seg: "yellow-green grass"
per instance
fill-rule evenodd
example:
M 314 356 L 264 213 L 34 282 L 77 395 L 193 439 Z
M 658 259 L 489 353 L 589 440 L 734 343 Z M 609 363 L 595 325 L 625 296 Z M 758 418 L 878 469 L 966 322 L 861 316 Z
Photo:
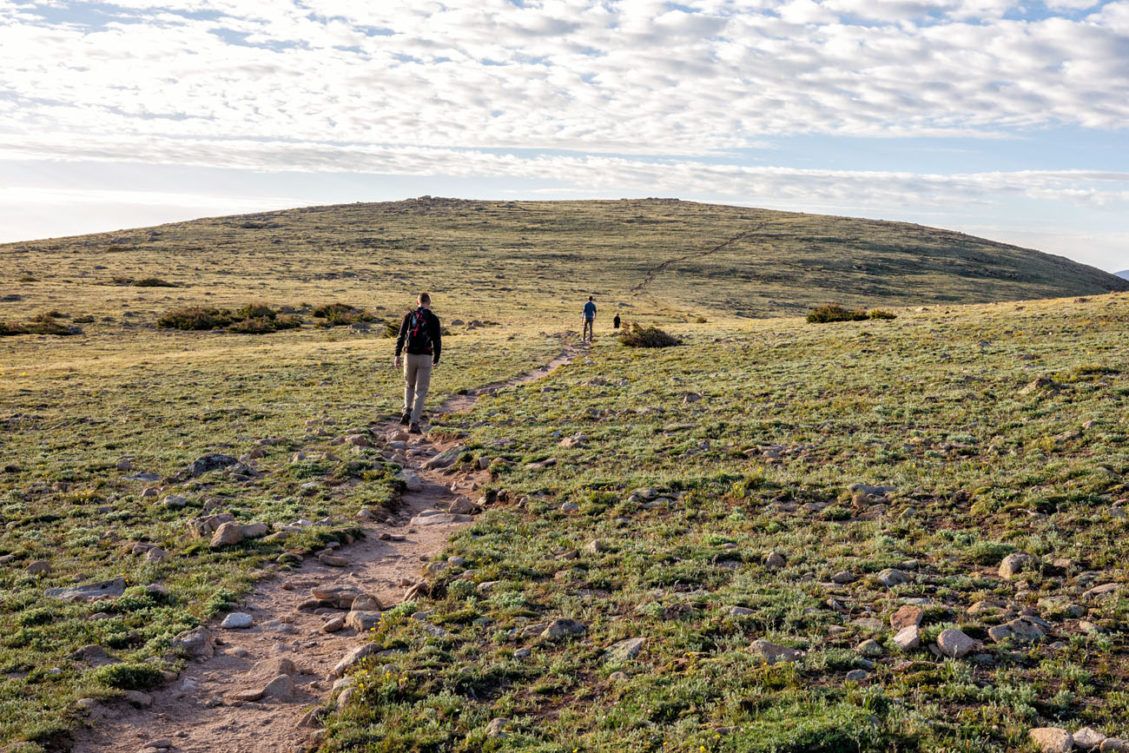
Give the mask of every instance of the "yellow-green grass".
M 443 431 L 463 439 L 466 463 L 489 457 L 507 499 L 458 535 L 446 553 L 466 560 L 434 578 L 434 599 L 406 605 L 384 619 L 374 638 L 385 650 L 356 676 L 360 691 L 331 723 L 325 751 L 1026 751 L 1029 727 L 1092 725 L 1110 736 L 1129 736 L 1129 586 L 1125 566 L 1129 485 L 1129 295 L 996 305 L 898 310 L 898 319 L 813 325 L 798 319 L 673 327 L 686 344 L 662 350 L 629 349 L 604 336 L 590 355 L 537 384 L 502 391 L 466 415 L 445 417 Z M 940 659 L 925 648 L 902 653 L 891 642 L 890 613 L 910 599 L 924 599 L 923 642 L 931 645 L 943 628 L 961 627 L 986 647 L 964 659 Z M 985 631 L 1006 618 L 969 609 L 978 601 L 995 599 L 1037 613 L 1052 625 L 1043 641 L 993 643 Z M 523 629 L 559 617 L 582 621 L 586 634 L 557 644 Z M 799 663 L 765 666 L 748 647 L 760 638 L 805 651 Z M 1021 550 L 1036 558 L 1037 565 L 1011 582 L 996 574 L 1003 556 Z M 845 680 L 846 672 L 868 666 L 854 646 L 871 637 L 883 645 L 862 683 Z M 604 650 L 621 639 L 646 638 L 638 658 L 610 661 Z M 884 502 L 851 495 L 856 482 L 896 488 Z M 908 573 L 909 582 L 886 589 L 873 576 L 889 566 Z M 631 491 L 648 486 L 673 502 L 650 507 Z M 1120 590 L 1104 596 L 1085 596 L 1089 588 L 1113 582 Z M 504 719 L 505 738 L 487 735 L 490 720 Z M 778 570 L 763 561 L 774 550 L 787 560 Z M 854 574 L 853 583 L 832 583 L 840 570 Z M 561 439 L 583 434 L 578 446 L 561 447 Z

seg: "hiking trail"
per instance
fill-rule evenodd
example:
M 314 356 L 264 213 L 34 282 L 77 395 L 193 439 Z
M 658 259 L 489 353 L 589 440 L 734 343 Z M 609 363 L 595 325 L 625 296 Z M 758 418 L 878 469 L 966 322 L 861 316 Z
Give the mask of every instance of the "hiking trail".
M 641 292 L 660 274 L 672 265 L 693 258 L 703 258 L 714 254 L 737 242 L 746 238 L 762 230 L 766 223 L 761 222 L 751 229 L 738 234 L 702 252 L 693 252 L 669 259 L 652 268 L 641 281 L 631 288 L 631 292 Z
M 75 731 L 72 753 L 278 753 L 309 750 L 318 743 L 321 725 L 318 713 L 333 690 L 332 670 L 347 653 L 364 644 L 364 633 L 346 628 L 329 634 L 322 629 L 331 618 L 345 615 L 348 610 L 300 608 L 311 599 L 311 590 L 343 586 L 377 597 L 384 610 L 404 601 L 406 591 L 422 581 L 421 564 L 443 549 L 452 534 L 471 520 L 470 516 L 453 516 L 458 522 L 422 526 L 411 521 L 446 511 L 459 497 L 471 494 L 489 478 L 487 471 L 457 472 L 453 469 L 427 467 L 429 461 L 457 444 L 432 439 L 427 435 L 407 435 L 396 421 L 372 423 L 369 433 L 380 441 L 407 436 L 405 469 L 420 481 L 404 493 L 394 517 L 383 523 L 361 521 L 364 537 L 333 552 L 348 561 L 343 567 L 330 566 L 315 556 L 304 557 L 300 567 L 290 571 L 277 571 L 258 582 L 236 611 L 252 614 L 255 623 L 248 629 L 220 629 L 218 619 L 205 626 L 216 639 L 214 655 L 190 660 L 175 680 L 150 692 L 151 706 L 139 709 L 122 699 L 99 704 L 90 711 L 89 724 Z M 470 411 L 480 395 L 542 379 L 583 352 L 581 347 L 567 343 L 561 353 L 543 367 L 454 396 L 430 411 L 432 416 Z M 269 690 L 263 700 L 239 700 L 237 694 Z M 278 678 L 288 674 L 290 682 Z

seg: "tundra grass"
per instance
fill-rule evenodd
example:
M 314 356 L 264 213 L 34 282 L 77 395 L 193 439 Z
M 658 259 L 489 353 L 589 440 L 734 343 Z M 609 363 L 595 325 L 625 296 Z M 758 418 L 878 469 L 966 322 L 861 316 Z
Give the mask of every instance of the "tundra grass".
M 898 312 L 898 319 L 811 325 L 799 319 L 678 328 L 685 345 L 659 350 L 628 349 L 605 336 L 589 354 L 542 382 L 500 392 L 468 415 L 446 417 L 440 430 L 463 439 L 466 461 L 488 458 L 503 500 L 454 539 L 444 556 L 459 556 L 433 579 L 434 598 L 403 606 L 385 617 L 373 638 L 384 649 L 357 674 L 353 698 L 329 726 L 324 751 L 1026 751 L 1029 727 L 1090 725 L 1111 736 L 1129 736 L 1129 577 L 1126 572 L 1129 373 L 1129 297 L 1107 297 Z M 986 633 L 1009 610 L 1027 610 L 1050 623 L 1043 641 L 994 643 Z M 923 608 L 922 647 L 904 652 L 892 644 L 891 613 L 907 603 Z M 962 659 L 944 658 L 928 648 L 947 627 L 960 627 L 985 646 Z M 749 647 L 759 638 L 802 651 L 796 663 L 765 664 Z M 545 624 L 559 617 L 583 622 L 585 634 L 559 642 L 540 637 Z M 998 576 L 999 561 L 1012 552 L 1028 552 L 1036 565 L 1012 581 Z M 645 639 L 637 657 L 617 656 L 607 649 L 629 637 Z M 908 579 L 888 589 L 874 579 L 883 568 L 898 568 Z M 850 492 L 854 483 L 888 487 L 871 495 Z M 876 656 L 856 650 L 868 638 L 878 641 Z M 779 568 L 764 562 L 772 551 L 785 557 Z
M 393 339 L 335 331 L 287 332 L 258 337 L 233 334 L 195 334 L 144 329 L 128 332 L 102 332 L 65 340 L 5 339 L 0 370 L 0 583 L 0 744 L 22 740 L 50 747 L 60 743 L 76 720 L 75 700 L 116 694 L 123 685 L 71 654 L 94 643 L 127 666 L 153 673 L 176 667 L 177 658 L 168 655 L 172 636 L 232 607 L 252 582 L 284 552 L 316 549 L 355 533 L 355 514 L 366 507 L 378 513 L 399 494 L 396 470 L 374 451 L 336 444 L 347 433 L 398 413 L 401 381 L 391 367 Z M 432 405 L 455 392 L 507 377 L 547 361 L 560 351 L 560 341 L 532 333 L 453 335 L 433 380 Z M 231 512 L 242 522 L 262 521 L 276 527 L 306 521 L 312 524 L 284 541 L 258 541 L 215 553 L 190 533 L 187 523 L 205 509 Z M 115 578 L 126 579 L 126 595 L 110 601 L 71 605 L 45 596 L 46 589 Z M 246 480 L 220 470 L 179 484 L 167 480 L 197 458 L 210 452 L 242 457 L 258 474 Z M 168 558 L 155 564 L 132 552 L 136 544 L 155 544 L 168 552 Z M 186 497 L 186 507 L 172 510 L 162 502 L 169 493 Z M 26 571 L 35 561 L 44 561 L 50 571 L 36 575 Z M 149 486 L 160 490 L 155 499 L 140 496 Z M 157 480 L 133 479 L 148 472 Z

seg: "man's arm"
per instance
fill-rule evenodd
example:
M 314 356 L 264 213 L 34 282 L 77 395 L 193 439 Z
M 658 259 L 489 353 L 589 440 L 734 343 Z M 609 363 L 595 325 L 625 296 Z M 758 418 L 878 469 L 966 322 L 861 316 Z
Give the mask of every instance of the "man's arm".
M 396 344 L 395 351 L 395 357 L 399 359 L 403 350 L 408 330 L 409 322 L 409 315 L 405 315 L 402 322 Z
M 442 345 L 441 325 L 437 316 L 432 316 L 432 331 L 431 335 L 432 339 L 434 352 L 433 357 L 433 364 L 438 364 L 440 360 Z

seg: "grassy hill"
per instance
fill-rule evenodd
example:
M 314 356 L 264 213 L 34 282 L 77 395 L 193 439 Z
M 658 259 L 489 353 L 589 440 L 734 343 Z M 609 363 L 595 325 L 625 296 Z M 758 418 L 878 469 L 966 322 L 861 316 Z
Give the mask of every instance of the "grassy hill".
M 0 338 L 0 750 L 54 749 L 83 718 L 75 703 L 161 682 L 175 634 L 229 610 L 263 573 L 356 532 L 356 514 L 395 506 L 400 487 L 378 448 L 341 452 L 340 436 L 397 410 L 398 379 L 381 322 L 402 313 L 418 288 L 430 288 L 450 333 L 433 400 L 518 373 L 559 353 L 589 292 L 603 304 L 596 346 L 545 383 L 503 391 L 441 427 L 464 444 L 463 462 L 496 461 L 493 487 L 509 496 L 450 544 L 466 562 L 434 578 L 434 598 L 389 611 L 374 638 L 388 651 L 364 669 L 351 705 L 330 720 L 324 750 L 736 751 L 1022 750 L 1027 727 L 1052 723 L 1127 736 L 1126 434 L 1129 297 L 1115 277 L 1052 256 L 916 226 L 664 201 L 545 203 L 421 201 L 306 209 L 0 247 L 0 325 L 33 333 Z M 261 302 L 302 325 L 267 335 L 161 329 L 157 320 L 177 307 L 238 308 Z M 185 526 L 212 509 L 277 527 L 299 519 L 316 522 L 284 542 L 267 538 L 216 552 Z M 609 308 L 620 303 L 626 320 L 658 323 L 686 341 L 665 351 L 629 350 L 607 335 Z M 824 302 L 893 309 L 897 319 L 817 325 L 793 315 Z M 122 577 L 125 593 L 110 602 L 60 602 L 46 590 Z M 903 652 L 893 644 L 888 618 L 901 606 L 921 606 L 921 647 Z M 940 658 L 928 649 L 942 629 L 959 626 L 985 645 L 965 659 Z M 1040 641 L 991 640 L 988 630 L 1031 612 L 1047 623 Z M 179 475 L 210 452 L 242 458 L 257 471 Z M 557 617 L 584 622 L 585 634 L 558 645 L 526 630 Z M 329 302 L 364 307 L 375 321 L 340 327 L 318 313 Z M 764 665 L 751 647 L 762 639 L 796 651 L 796 661 Z M 1031 556 L 1020 578 L 999 577 L 1000 560 L 1016 552 Z M 80 648 L 101 645 L 123 664 L 91 668 Z M 605 650 L 624 638 L 645 639 L 637 656 L 614 659 Z M 883 587 L 874 580 L 886 567 L 901 571 L 905 582 Z M 850 491 L 856 482 L 889 488 L 871 496 Z M 508 736 L 486 736 L 496 717 Z
M 608 307 L 621 307 L 635 318 L 692 319 L 696 317 L 794 315 L 825 302 L 872 306 L 966 303 L 1090 294 L 1129 289 L 1129 282 L 1066 259 L 953 232 L 914 225 L 671 201 L 490 202 L 419 199 L 394 203 L 342 205 L 210 219 L 114 233 L 0 246 L 0 286 L 37 303 L 70 311 L 81 305 L 83 314 L 120 317 L 127 306 L 132 323 L 152 323 L 162 308 L 181 303 L 241 304 L 253 301 L 292 306 L 338 298 L 386 312 L 402 310 L 412 290 L 427 289 L 437 293 L 437 305 L 453 319 L 572 319 L 589 293 Z M 0 303 L 0 321 L 16 317 L 27 307 Z M 177 288 L 130 286 L 160 279 Z

